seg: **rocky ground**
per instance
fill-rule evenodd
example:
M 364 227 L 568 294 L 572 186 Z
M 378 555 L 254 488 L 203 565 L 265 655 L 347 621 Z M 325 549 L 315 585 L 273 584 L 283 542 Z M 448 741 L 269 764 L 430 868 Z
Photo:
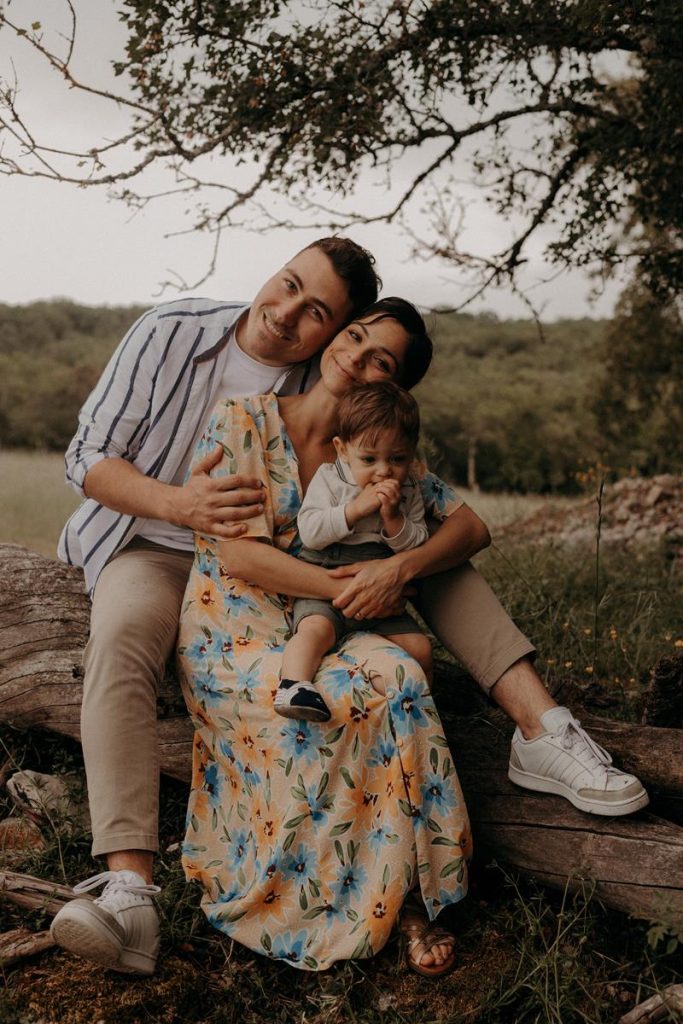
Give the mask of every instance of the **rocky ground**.
M 599 522 L 601 544 L 632 548 L 655 543 L 664 544 L 679 568 L 683 568 L 683 477 L 665 474 L 649 478 L 625 478 L 613 484 L 605 484 L 599 504 L 595 496 L 587 498 L 577 506 L 564 508 L 549 505 L 540 507 L 529 516 L 515 521 L 499 531 L 504 536 L 513 535 L 518 538 L 524 535 L 530 540 L 556 541 L 563 545 L 582 545 L 595 542 Z

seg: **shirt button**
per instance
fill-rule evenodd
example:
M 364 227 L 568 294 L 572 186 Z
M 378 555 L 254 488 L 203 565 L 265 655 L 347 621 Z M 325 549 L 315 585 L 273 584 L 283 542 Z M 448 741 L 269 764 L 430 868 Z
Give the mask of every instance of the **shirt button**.
M 393 699 L 396 695 L 396 691 L 394 689 L 391 689 L 387 690 L 387 696 L 389 699 Z
M 397 747 L 400 749 L 402 749 L 404 745 L 404 741 L 402 739 L 398 739 L 397 742 Z

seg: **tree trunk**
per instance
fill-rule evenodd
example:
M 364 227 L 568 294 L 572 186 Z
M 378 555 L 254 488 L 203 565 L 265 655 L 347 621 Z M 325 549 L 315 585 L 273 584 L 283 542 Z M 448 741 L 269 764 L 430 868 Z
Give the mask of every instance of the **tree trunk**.
M 467 488 L 475 493 L 479 492 L 479 487 L 476 472 L 477 438 L 473 435 L 468 436 L 467 461 Z
M 600 900 L 621 910 L 683 926 L 683 828 L 647 812 L 614 820 L 578 813 L 564 799 L 524 792 L 508 781 L 506 772 L 511 725 L 501 712 L 465 716 L 449 712 L 449 706 L 461 708 L 461 702 L 449 699 L 448 686 L 440 685 L 436 697 L 460 773 L 472 821 L 478 858 L 495 858 L 556 887 L 581 884 L 581 879 L 592 880 Z M 78 738 L 81 689 L 81 655 L 87 636 L 89 608 L 80 572 L 13 545 L 0 545 L 0 719 L 22 727 L 41 727 Z M 607 721 L 593 716 L 581 716 L 596 740 L 610 749 L 619 765 L 640 775 L 653 797 L 653 809 L 683 807 L 683 731 Z M 170 673 L 161 689 L 159 701 L 159 740 L 162 772 L 186 783 L 190 775 L 192 730 L 174 677 Z

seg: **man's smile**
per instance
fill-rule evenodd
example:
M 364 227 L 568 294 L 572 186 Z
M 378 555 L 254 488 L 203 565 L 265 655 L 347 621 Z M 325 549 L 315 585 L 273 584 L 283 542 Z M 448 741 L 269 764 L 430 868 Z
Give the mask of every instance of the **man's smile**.
M 291 340 L 289 334 L 276 325 L 266 310 L 264 310 L 262 316 L 263 322 L 268 332 L 281 340 Z

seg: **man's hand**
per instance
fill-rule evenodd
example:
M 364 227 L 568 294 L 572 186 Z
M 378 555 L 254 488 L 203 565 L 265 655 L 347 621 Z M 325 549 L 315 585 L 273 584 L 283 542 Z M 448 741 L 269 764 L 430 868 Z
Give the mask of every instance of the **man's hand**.
M 247 529 L 241 521 L 254 517 L 263 510 L 264 492 L 261 482 L 257 478 L 247 477 L 239 474 L 212 479 L 210 472 L 221 460 L 223 453 L 219 445 L 195 466 L 185 484 L 177 489 L 172 502 L 173 524 L 189 527 L 197 532 L 223 539 L 229 539 L 241 536 Z
M 338 567 L 329 571 L 330 576 L 336 578 L 351 577 L 348 585 L 334 601 L 333 605 L 341 610 L 346 617 L 362 619 L 400 614 L 404 611 L 406 598 L 415 592 L 414 588 L 406 587 L 407 579 L 402 568 L 402 561 L 398 555 L 389 558 L 357 563 L 351 565 Z

